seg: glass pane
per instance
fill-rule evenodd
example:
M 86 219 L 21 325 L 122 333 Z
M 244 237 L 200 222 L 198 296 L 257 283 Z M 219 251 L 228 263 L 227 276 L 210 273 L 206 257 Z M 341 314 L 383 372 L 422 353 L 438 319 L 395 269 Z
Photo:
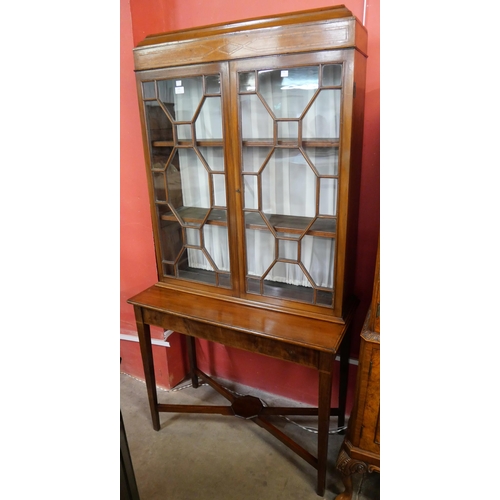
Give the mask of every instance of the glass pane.
M 266 223 L 263 218 L 263 215 L 259 212 L 245 212 L 245 220 L 246 228 L 255 229 L 268 229 Z
M 327 233 L 332 233 L 332 236 L 336 231 L 336 219 L 329 219 L 323 218 L 325 219 L 316 219 L 316 220 L 311 227 L 310 230 L 311 231 Z
M 231 288 L 231 275 L 227 273 L 219 273 L 219 286 L 225 288 Z
M 303 67 L 301 68 L 292 68 L 285 70 L 264 70 L 258 72 L 258 91 L 262 96 L 274 114 L 278 118 L 297 118 L 301 116 L 304 110 L 314 95 L 318 86 L 318 67 Z
M 301 287 L 313 287 L 298 264 L 280 262 L 276 262 L 271 271 L 265 278 L 266 281 L 274 281 L 293 285 Z
M 168 80 L 162 80 L 157 82 L 158 86 L 159 97 L 162 103 L 164 103 L 172 117 L 176 121 L 191 121 L 200 103 L 203 93 L 202 77 Z
M 278 240 L 279 244 L 278 250 L 279 254 L 278 256 L 280 259 L 293 260 L 298 260 L 298 241 L 295 241 L 280 239 Z
M 206 224 L 203 228 L 204 240 L 204 246 L 210 256 L 219 270 L 226 271 L 230 271 L 229 256 L 229 248 L 227 227 L 216 225 L 210 225 Z
M 146 116 L 149 133 L 149 141 L 173 141 L 172 128 L 172 124 L 164 110 L 157 101 L 147 101 L 145 104 Z
M 156 147 L 154 146 L 150 148 L 151 154 L 151 168 L 154 170 L 165 170 L 169 158 L 173 148 L 169 147 Z
M 162 261 L 168 262 L 173 265 L 168 267 L 168 274 L 172 276 L 175 275 L 173 264 L 177 261 L 180 256 L 183 246 L 182 229 L 180 225 L 177 221 L 168 220 L 161 220 L 159 223 L 159 238 Z
M 339 135 L 341 91 L 332 89 L 330 90 L 321 90 L 306 114 L 303 120 L 303 139 L 324 139 L 331 140 L 338 139 Z
M 224 152 L 222 147 L 198 147 L 199 152 L 201 153 L 211 171 L 215 171 L 224 172 Z
M 294 217 L 279 215 L 270 215 L 268 218 L 270 223 L 274 228 L 276 230 L 279 237 L 284 237 L 298 239 L 303 235 L 314 219 L 310 217 L 306 217 L 292 216 Z
M 215 285 L 216 283 L 216 276 L 211 265 L 202 250 L 192 249 L 189 248 L 184 250 L 178 265 L 178 269 L 179 277 L 186 279 L 207 283 Z
M 145 103 L 146 120 L 148 129 L 148 139 L 150 142 L 151 168 L 156 169 L 165 169 L 167 162 L 172 150 L 169 146 L 173 145 L 173 132 L 172 123 L 165 112 L 157 101 L 149 101 Z
M 222 174 L 213 174 L 212 176 L 214 188 L 214 206 L 225 207 L 226 205 L 226 201 L 225 180 L 225 176 Z
M 320 175 L 338 175 L 338 147 L 324 148 L 304 147 L 305 152 L 317 170 Z
M 333 306 L 333 292 L 327 292 L 322 290 L 318 290 L 317 292 L 317 296 L 316 303 L 319 305 L 331 307 Z
M 172 264 L 163 262 L 162 266 L 163 270 L 163 275 L 166 276 L 175 276 L 175 266 Z
M 192 134 L 191 125 L 185 124 L 181 125 L 176 125 L 177 131 L 177 140 L 180 141 L 187 141 L 191 142 L 192 140 Z
M 226 210 L 220 209 L 212 209 L 207 220 L 209 221 L 216 222 L 220 224 L 227 223 L 227 214 Z
M 272 149 L 271 147 L 253 147 L 243 146 L 243 163 L 242 168 L 244 172 L 258 172 L 262 166 Z
M 200 233 L 198 229 L 189 228 L 185 228 L 186 236 L 186 241 L 187 245 L 200 246 Z
M 302 302 L 312 303 L 314 298 L 314 290 L 300 267 L 296 264 L 277 262 L 274 266 L 271 273 L 264 281 L 264 295 L 301 301 Z
M 153 82 L 143 82 L 142 84 L 143 94 L 143 98 L 146 99 L 155 98 L 155 83 Z
M 172 159 L 167 170 L 168 201 L 173 208 L 177 208 L 183 205 L 182 193 L 181 178 L 180 174 L 178 153 L 176 152 Z
M 244 208 L 249 209 L 258 209 L 258 186 L 257 177 L 253 175 L 243 175 L 244 183 Z
M 166 217 L 173 218 L 173 214 L 168 204 L 164 203 L 157 202 L 156 204 L 157 214 L 158 218 Z
M 243 73 L 239 73 L 239 91 L 242 92 L 254 92 L 256 88 L 255 85 L 255 72 L 251 71 L 253 72 Z
M 319 211 L 321 215 L 336 215 L 337 199 L 337 179 L 321 178 L 320 181 L 320 200 Z
M 254 226 L 246 220 L 246 246 L 247 268 L 247 274 L 255 276 L 262 276 L 266 271 L 274 260 L 275 256 L 275 239 L 273 235 L 265 225 L 258 226 Z M 259 227 L 259 229 L 255 229 L 252 227 Z M 265 224 L 262 220 L 260 224 Z M 246 214 L 250 216 L 255 214 Z
M 155 201 L 162 201 L 167 202 L 166 194 L 166 190 L 165 177 L 163 172 L 158 173 L 153 171 L 153 183 L 154 189 Z
M 206 94 L 220 94 L 220 75 L 211 75 L 205 77 L 205 90 Z
M 242 127 L 242 141 L 259 140 L 273 141 L 274 135 L 274 124 L 273 120 L 257 95 L 253 94 L 240 96 L 241 115 Z
M 301 261 L 316 285 L 325 288 L 333 288 L 333 273 L 334 251 L 334 239 L 330 238 L 325 238 L 310 236 L 306 236 L 302 239 L 301 248 Z
M 260 284 L 261 284 L 260 280 L 261 279 L 248 277 L 247 280 L 247 292 L 249 293 L 260 294 Z
M 204 101 L 200 112 L 195 122 L 196 128 L 196 137 L 197 141 L 206 140 L 222 140 L 222 122 L 221 101 L 220 97 L 207 97 Z
M 314 217 L 316 210 L 316 176 L 298 149 L 283 149 L 275 150 L 262 172 L 262 209 L 264 213 L 298 216 Z
M 323 77 L 322 86 L 341 86 L 342 68 L 342 64 L 333 64 L 331 65 L 325 65 L 323 68 Z
M 193 249 L 188 249 L 188 256 L 189 266 L 198 269 L 213 270 L 213 268 L 209 261 L 205 255 L 201 250 Z
M 298 146 L 298 122 L 282 122 L 277 122 L 277 127 L 278 141 L 282 141 L 286 140 L 288 142 L 293 142 Z
M 208 178 L 208 173 L 200 159 L 193 149 L 178 149 L 183 206 L 210 208 L 210 192 Z

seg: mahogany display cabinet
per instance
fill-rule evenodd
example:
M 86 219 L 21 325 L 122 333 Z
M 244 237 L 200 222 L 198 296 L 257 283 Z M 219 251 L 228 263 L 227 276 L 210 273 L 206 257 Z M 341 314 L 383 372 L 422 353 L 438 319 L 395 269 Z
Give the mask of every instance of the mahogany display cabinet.
M 329 424 L 332 414 L 340 427 L 344 424 L 348 361 L 348 329 L 357 304 L 353 291 L 362 136 L 367 35 L 364 26 L 343 6 L 292 13 L 149 36 L 133 50 L 159 282 L 128 300 L 134 306 L 154 429 L 160 430 L 159 412 L 198 412 L 234 415 L 252 420 L 265 428 L 317 469 L 317 493 L 324 494 Z M 195 338 L 211 341 L 314 368 L 319 371 L 318 406 L 314 408 L 264 408 L 254 396 L 236 397 L 197 367 Z M 187 406 L 158 404 L 151 349 L 150 324 L 186 335 L 193 384 L 196 388 L 200 377 L 229 400 L 229 406 Z M 273 415 L 290 415 L 299 414 L 318 415 L 318 451 L 314 456 L 273 426 L 268 418 Z M 331 408 L 333 364 L 340 353 L 339 406 Z

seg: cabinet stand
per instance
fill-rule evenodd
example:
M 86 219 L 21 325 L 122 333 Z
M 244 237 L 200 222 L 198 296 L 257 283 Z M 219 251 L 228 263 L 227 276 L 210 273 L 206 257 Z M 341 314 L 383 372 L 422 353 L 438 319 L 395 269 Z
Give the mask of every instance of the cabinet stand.
M 234 416 L 251 420 L 269 432 L 317 470 L 317 494 L 323 496 L 325 490 L 327 463 L 329 422 L 332 415 L 338 417 L 338 426 L 343 427 L 345 420 L 346 394 L 348 371 L 349 337 L 346 333 L 355 309 L 355 302 L 350 308 L 345 322 L 341 324 L 317 318 L 295 317 L 284 312 L 263 309 L 235 302 L 221 303 L 220 299 L 194 296 L 185 292 L 153 286 L 129 300 L 134 307 L 152 421 L 154 430 L 160 431 L 159 412 L 194 413 L 206 413 Z M 196 360 L 195 338 L 203 339 L 315 368 L 319 371 L 318 408 L 276 407 L 265 407 L 258 398 L 249 395 L 237 396 L 227 390 L 198 368 Z M 173 330 L 185 335 L 187 340 L 190 374 L 193 386 L 198 388 L 198 377 L 229 401 L 230 406 L 158 404 L 151 343 L 150 324 Z M 310 453 L 273 425 L 267 417 L 275 415 L 318 415 L 317 457 Z M 340 356 L 340 371 L 338 379 L 339 395 L 338 407 L 331 408 L 331 396 L 334 361 L 338 352 Z

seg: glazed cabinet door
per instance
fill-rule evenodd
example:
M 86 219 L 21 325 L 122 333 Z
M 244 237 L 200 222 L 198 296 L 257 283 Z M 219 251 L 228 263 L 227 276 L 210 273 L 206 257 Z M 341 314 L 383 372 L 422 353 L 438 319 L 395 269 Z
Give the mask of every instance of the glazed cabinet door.
M 251 299 L 277 303 L 293 301 L 294 305 L 325 310 L 333 307 L 336 275 L 337 229 L 340 209 L 340 166 L 342 135 L 342 120 L 346 105 L 343 94 L 348 77 L 348 65 L 341 52 L 260 58 L 255 60 L 233 62 L 231 68 L 235 97 L 233 102 L 238 114 L 238 179 L 241 193 L 239 210 L 241 214 L 240 236 L 242 260 L 240 274 L 244 276 L 242 294 Z
M 159 280 L 164 282 L 183 281 L 183 286 L 193 284 L 228 289 L 232 287 L 230 250 L 228 225 L 227 172 L 224 141 L 226 124 L 224 94 L 227 83 L 227 64 L 208 64 L 182 68 L 137 72 L 146 153 Z

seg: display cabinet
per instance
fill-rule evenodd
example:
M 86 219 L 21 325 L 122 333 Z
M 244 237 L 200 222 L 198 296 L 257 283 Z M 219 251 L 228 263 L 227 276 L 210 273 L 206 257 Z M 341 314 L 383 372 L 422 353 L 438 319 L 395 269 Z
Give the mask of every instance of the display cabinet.
M 348 9 L 338 6 L 149 36 L 134 49 L 134 56 L 159 282 L 130 300 L 135 308 L 146 374 L 153 376 L 148 351 L 147 325 L 156 324 L 187 334 L 194 385 L 200 374 L 196 364 L 193 338 L 203 338 L 317 368 L 326 377 L 321 390 L 324 395 L 331 386 L 332 362 L 341 345 L 354 310 L 353 283 L 364 100 L 367 31 Z M 323 408 L 323 428 L 332 413 L 344 419 L 346 378 L 342 379 L 338 413 Z M 155 380 L 147 377 L 154 423 L 159 407 L 150 386 Z M 324 458 L 308 458 L 324 477 Z M 321 456 L 327 444 L 320 442 Z
M 337 468 L 341 473 L 345 491 L 336 497 L 336 500 L 350 500 L 353 494 L 352 475 L 357 473 L 380 472 L 380 248 L 377 254 L 375 275 L 372 299 L 361 334 L 360 350 L 355 402 L 349 421 L 348 430 L 337 459 Z

